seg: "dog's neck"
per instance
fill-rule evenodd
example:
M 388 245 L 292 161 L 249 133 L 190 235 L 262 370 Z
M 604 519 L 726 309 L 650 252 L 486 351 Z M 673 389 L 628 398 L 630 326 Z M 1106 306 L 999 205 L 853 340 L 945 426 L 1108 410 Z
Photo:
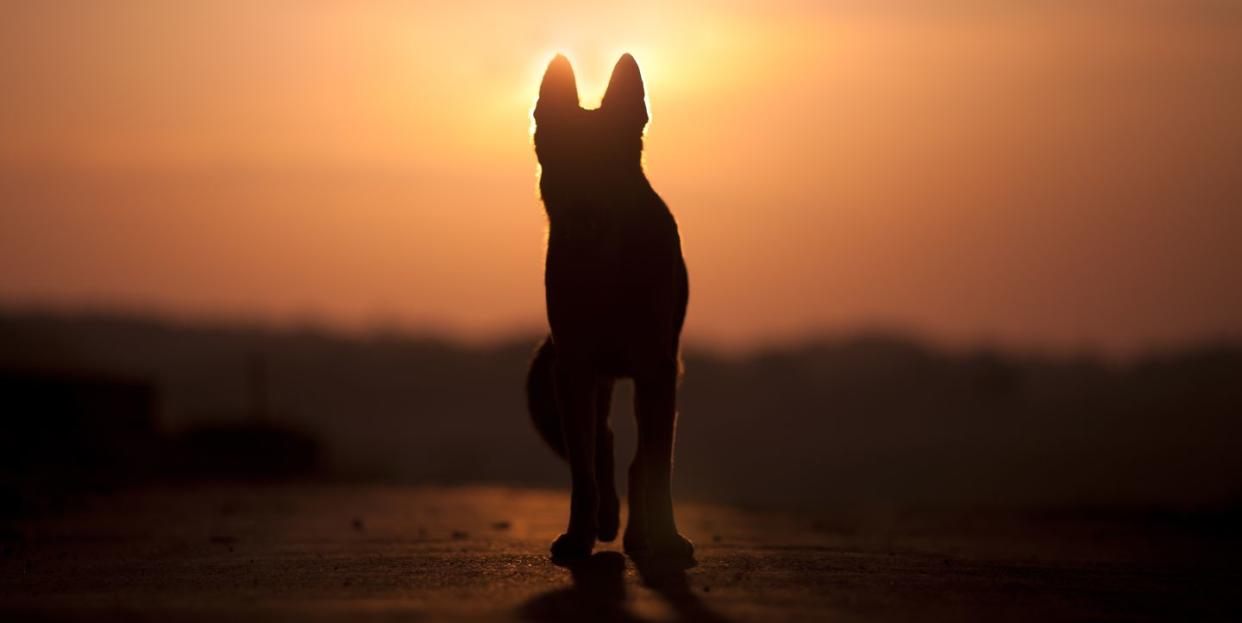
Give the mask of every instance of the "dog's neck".
M 649 198 L 654 192 L 641 167 L 634 167 L 611 172 L 607 175 L 586 177 L 576 174 L 569 180 L 559 180 L 555 174 L 541 176 L 540 191 L 548 218 L 553 222 L 586 219 L 596 220 L 606 216 L 640 212 L 650 203 Z

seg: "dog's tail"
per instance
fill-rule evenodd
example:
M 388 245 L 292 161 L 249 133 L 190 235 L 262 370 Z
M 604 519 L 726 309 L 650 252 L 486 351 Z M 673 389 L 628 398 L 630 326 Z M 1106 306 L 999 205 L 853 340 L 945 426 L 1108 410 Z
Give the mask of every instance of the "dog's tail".
M 554 384 L 553 366 L 555 358 L 555 347 L 550 336 L 542 342 L 530 366 L 526 382 L 527 405 L 533 423 L 540 436 L 559 457 L 567 459 L 567 451 L 563 436 L 559 412 L 557 408 Z

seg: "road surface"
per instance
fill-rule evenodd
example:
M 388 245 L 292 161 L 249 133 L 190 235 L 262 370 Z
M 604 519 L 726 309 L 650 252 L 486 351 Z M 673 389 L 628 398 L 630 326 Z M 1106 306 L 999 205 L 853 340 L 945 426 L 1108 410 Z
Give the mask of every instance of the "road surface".
M 331 485 L 217 485 L 151 488 L 98 495 L 55 514 L 0 521 L 0 620 L 617 621 L 1240 620 L 1237 526 L 1228 521 L 1171 515 L 951 513 L 870 512 L 791 514 L 684 503 L 678 509 L 683 530 L 697 545 L 698 566 L 684 571 L 635 564 L 610 543 L 585 562 L 564 568 L 550 563 L 546 548 L 564 525 L 568 501 L 562 492 L 493 487 L 431 488 Z

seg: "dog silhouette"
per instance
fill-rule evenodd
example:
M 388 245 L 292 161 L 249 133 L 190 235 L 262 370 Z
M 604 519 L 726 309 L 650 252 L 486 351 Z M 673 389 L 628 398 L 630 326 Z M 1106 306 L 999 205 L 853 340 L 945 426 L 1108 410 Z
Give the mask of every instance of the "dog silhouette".
M 550 63 L 543 78 L 535 111 L 534 147 L 541 170 L 539 188 L 549 222 L 545 272 L 546 305 L 550 331 L 531 364 L 527 381 L 528 407 L 541 437 L 569 463 L 572 479 L 571 508 L 567 531 L 551 545 L 553 558 L 588 557 L 597 539 L 611 542 L 618 534 L 620 505 L 614 480 L 613 435 L 608 422 L 612 390 L 616 378 L 633 378 L 638 438 L 637 453 L 629 469 L 629 518 L 622 543 L 631 556 L 692 560 L 694 546 L 677 531 L 670 489 L 676 417 L 676 392 L 681 371 L 679 342 L 688 300 L 688 281 L 676 220 L 645 177 L 642 162 L 643 134 L 648 118 L 643 81 L 636 61 L 627 53 L 616 64 L 600 107 L 590 111 L 579 106 L 575 77 L 569 60 L 559 54 Z

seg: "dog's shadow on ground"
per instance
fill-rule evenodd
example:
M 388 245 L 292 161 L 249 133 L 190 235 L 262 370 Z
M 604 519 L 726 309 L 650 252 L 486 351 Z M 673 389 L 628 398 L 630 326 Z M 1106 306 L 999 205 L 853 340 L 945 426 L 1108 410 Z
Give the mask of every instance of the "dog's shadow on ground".
M 536 596 L 521 606 L 519 613 L 523 619 L 545 623 L 590 621 L 646 623 L 647 620 L 634 614 L 627 606 L 625 581 L 626 557 L 618 552 L 606 551 L 597 553 L 585 559 L 557 564 L 569 569 L 573 582 L 571 587 L 552 591 Z M 657 561 L 633 560 L 643 585 L 657 593 L 670 607 L 680 621 L 687 623 L 730 623 L 728 619 L 710 609 L 692 590 L 683 565 L 663 564 Z

